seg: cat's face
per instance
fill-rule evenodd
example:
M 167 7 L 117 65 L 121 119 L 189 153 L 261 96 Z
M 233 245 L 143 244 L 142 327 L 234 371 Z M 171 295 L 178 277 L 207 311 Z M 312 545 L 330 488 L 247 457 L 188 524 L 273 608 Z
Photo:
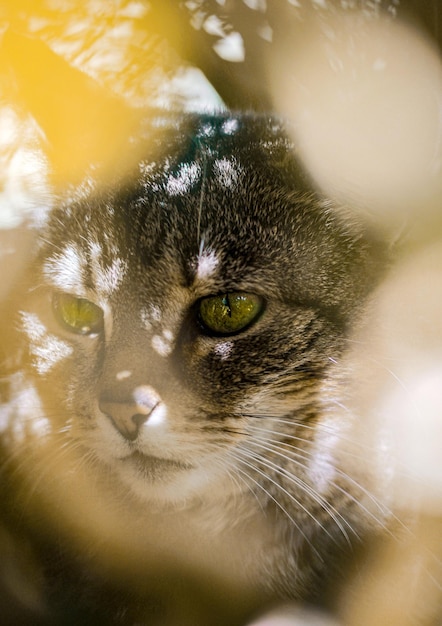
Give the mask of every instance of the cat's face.
M 381 263 L 376 249 L 353 227 L 343 226 L 328 206 L 309 191 L 280 128 L 273 120 L 221 116 L 186 120 L 178 130 L 169 129 L 163 153 L 157 149 L 154 163 L 147 153 L 128 178 L 101 185 L 91 179 L 54 210 L 41 242 L 29 292 L 18 317 L 27 344 L 27 372 L 43 401 L 45 418 L 40 425 L 40 433 L 63 433 L 96 466 L 106 468 L 128 492 L 143 500 L 169 503 L 224 496 L 253 490 L 271 493 L 284 477 L 268 470 L 288 465 L 281 457 L 296 440 L 298 455 L 293 472 L 316 491 L 326 490 L 333 473 L 332 460 L 325 463 L 333 437 L 324 437 L 320 427 L 331 399 L 320 396 L 344 347 L 346 330 L 377 275 Z M 307 490 L 297 486 L 299 499 L 309 499 Z

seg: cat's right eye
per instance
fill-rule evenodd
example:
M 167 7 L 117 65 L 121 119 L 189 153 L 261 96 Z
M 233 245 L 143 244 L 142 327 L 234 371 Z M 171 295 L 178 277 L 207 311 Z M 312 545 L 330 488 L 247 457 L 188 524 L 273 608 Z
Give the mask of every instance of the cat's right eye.
M 199 321 L 205 330 L 216 335 L 226 336 L 235 334 L 244 330 L 257 320 L 264 308 L 264 302 L 262 298 L 256 294 L 238 291 L 226 293 L 220 295 L 210 296 L 201 299 L 198 306 L 198 311 Z
M 90 301 L 84 298 L 78 297 L 65 293 L 55 293 L 52 300 L 54 313 L 57 320 L 62 326 L 71 332 L 82 335 L 90 335 L 102 332 L 104 322 L 102 309 Z

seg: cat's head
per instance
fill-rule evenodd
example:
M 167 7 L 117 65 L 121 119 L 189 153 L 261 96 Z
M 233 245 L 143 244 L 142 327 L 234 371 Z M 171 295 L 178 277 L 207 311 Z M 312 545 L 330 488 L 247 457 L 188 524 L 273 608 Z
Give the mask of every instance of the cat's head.
M 43 415 L 33 436 L 62 436 L 73 442 L 83 456 L 112 474 L 124 488 L 143 500 L 169 502 L 224 496 L 255 489 L 273 466 L 280 466 L 282 447 L 295 437 L 303 459 L 296 471 L 306 483 L 326 482 L 330 467 L 320 470 L 312 455 L 330 399 L 320 395 L 344 349 L 347 330 L 381 271 L 383 256 L 378 245 L 366 238 L 356 225 L 343 223 L 330 204 L 312 191 L 278 122 L 268 117 L 222 115 L 158 120 L 138 137 L 134 151 L 138 156 L 129 175 L 102 183 L 91 175 L 69 192 L 54 210 L 41 237 L 26 296 L 20 304 L 19 325 L 26 342 L 25 371 L 43 404 Z

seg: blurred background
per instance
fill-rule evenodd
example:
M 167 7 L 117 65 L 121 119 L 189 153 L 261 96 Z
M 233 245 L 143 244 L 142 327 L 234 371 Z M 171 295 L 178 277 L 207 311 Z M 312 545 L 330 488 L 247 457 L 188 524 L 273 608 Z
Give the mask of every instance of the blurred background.
M 0 226 L 7 228 L 16 226 L 31 208 L 48 203 L 44 157 L 37 150 L 44 144 L 34 119 L 44 128 L 49 143 L 61 152 L 61 142 L 67 152 L 66 109 L 69 105 L 75 135 L 81 125 L 90 129 L 99 109 L 101 114 L 108 106 L 94 103 L 98 91 L 91 86 L 94 80 L 129 107 L 165 107 L 177 110 L 203 111 L 227 107 L 234 110 L 275 111 L 290 119 L 304 160 L 315 181 L 329 192 L 355 200 L 361 205 L 392 203 L 404 187 L 399 209 L 416 181 L 419 198 L 432 173 L 436 179 L 440 171 L 440 49 L 442 38 L 442 9 L 437 0 L 158 0 L 87 0 L 81 3 L 66 0 L 4 0 L 0 5 L 0 106 L 0 150 L 1 166 Z M 70 176 L 85 150 L 71 153 L 67 167 Z M 340 156 L 336 171 L 330 168 L 330 160 Z M 80 70 L 92 79 L 89 84 L 76 72 Z

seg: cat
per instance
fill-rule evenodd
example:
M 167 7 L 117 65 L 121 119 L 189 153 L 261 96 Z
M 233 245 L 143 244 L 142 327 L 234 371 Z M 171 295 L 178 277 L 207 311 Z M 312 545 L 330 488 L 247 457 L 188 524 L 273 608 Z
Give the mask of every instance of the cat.
M 33 258 L 3 306 L 4 345 L 1 425 L 6 529 L 21 532 L 39 546 L 31 560 L 40 561 L 41 601 L 54 623 L 67 623 L 75 604 L 84 623 L 239 623 L 272 602 L 292 599 L 322 605 L 327 589 L 359 542 L 384 526 L 384 511 L 358 471 L 357 458 L 351 467 L 341 448 L 351 417 L 340 404 L 346 375 L 339 363 L 348 348 L 348 336 L 389 262 L 383 240 L 316 192 L 299 164 L 282 122 L 272 116 L 226 113 L 150 116 L 128 141 L 127 153 L 120 154 L 110 175 L 93 166 L 82 181 L 59 192 L 45 224 L 36 231 Z M 213 622 L 189 607 L 177 587 L 209 598 L 219 611 Z

